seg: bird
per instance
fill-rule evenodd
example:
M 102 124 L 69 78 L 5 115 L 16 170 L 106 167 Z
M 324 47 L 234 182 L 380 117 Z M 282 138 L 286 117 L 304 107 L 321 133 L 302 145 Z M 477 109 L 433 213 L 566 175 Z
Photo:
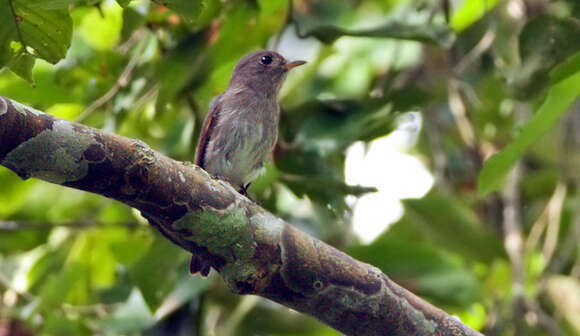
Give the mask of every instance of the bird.
M 282 55 L 274 51 L 262 50 L 245 55 L 235 66 L 231 80 L 225 91 L 213 99 L 203 125 L 197 146 L 195 163 L 215 177 L 228 182 L 241 193 L 247 195 L 247 190 L 252 181 L 259 176 L 277 141 L 280 110 L 278 96 L 282 85 L 290 70 L 307 62 L 303 61 L 288 62 Z
M 270 156 L 277 141 L 280 112 L 278 101 L 279 92 L 290 70 L 307 62 L 301 60 L 289 62 L 277 52 L 266 50 L 261 50 L 243 56 L 235 66 L 227 89 L 212 100 L 199 137 L 194 163 L 216 178 L 226 181 L 242 194 L 247 196 L 247 191 L 252 181 L 262 173 L 264 164 Z M 210 270 L 210 262 L 197 254 L 193 254 L 190 264 L 190 274 L 198 273 L 206 277 Z

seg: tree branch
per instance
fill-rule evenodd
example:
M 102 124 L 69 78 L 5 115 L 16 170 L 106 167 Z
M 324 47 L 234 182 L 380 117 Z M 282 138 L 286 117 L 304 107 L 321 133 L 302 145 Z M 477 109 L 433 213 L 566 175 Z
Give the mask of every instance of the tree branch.
M 153 150 L 142 142 L 107 133 L 68 121 L 58 119 L 0 96 L 0 163 L 25 179 L 32 177 L 105 196 L 117 200 L 137 209 L 165 236 L 179 246 L 208 260 L 234 293 L 260 295 L 317 318 L 348 335 L 480 335 L 449 315 L 394 283 L 377 268 L 354 259 L 334 248 L 301 232 L 236 192 L 229 184 L 213 179 L 202 169 L 194 165 L 175 161 Z

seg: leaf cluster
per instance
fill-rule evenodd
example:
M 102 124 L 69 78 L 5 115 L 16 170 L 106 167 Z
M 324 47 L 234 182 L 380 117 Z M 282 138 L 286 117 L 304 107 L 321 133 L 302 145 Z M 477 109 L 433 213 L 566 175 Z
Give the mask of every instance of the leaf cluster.
M 282 88 L 280 138 L 267 172 L 250 187 L 251 197 L 274 213 L 306 231 L 378 267 L 397 282 L 455 314 L 472 327 L 494 334 L 547 335 L 556 331 L 566 334 L 580 333 L 578 306 L 561 299 L 565 294 L 579 301 L 580 211 L 578 200 L 580 149 L 578 101 L 580 94 L 580 7 L 575 0 L 539 1 L 445 1 L 364 0 L 352 1 L 286 0 L 115 0 L 0 0 L 0 94 L 48 113 L 141 140 L 176 160 L 192 161 L 199 132 L 211 99 L 226 88 L 235 62 L 247 52 L 264 48 L 275 49 L 290 58 L 309 60 L 308 65 L 294 71 Z M 141 216 L 127 207 L 99 197 L 30 180 L 23 182 L 7 170 L 1 169 L 0 182 L 0 328 L 10 321 L 44 335 L 163 334 L 175 329 L 188 334 L 246 335 L 260 333 L 272 335 L 337 335 L 317 322 L 253 298 L 232 297 L 219 281 L 187 275 L 188 255 L 152 231 Z M 348 148 L 361 141 L 368 147 L 397 128 L 397 117 L 412 110 L 422 113 L 423 126 L 412 154 L 421 159 L 437 180 L 433 189 L 425 198 L 403 201 L 404 215 L 371 243 L 363 245 L 351 231 L 354 204 L 376 190 L 374 186 L 345 184 L 345 161 Z M 523 243 L 518 261 L 506 251 L 505 215 L 508 205 L 516 207 Z M 519 280 L 529 312 L 520 324 L 512 306 L 517 294 L 512 290 Z M 515 200 L 505 191 L 515 181 L 510 173 L 517 166 Z

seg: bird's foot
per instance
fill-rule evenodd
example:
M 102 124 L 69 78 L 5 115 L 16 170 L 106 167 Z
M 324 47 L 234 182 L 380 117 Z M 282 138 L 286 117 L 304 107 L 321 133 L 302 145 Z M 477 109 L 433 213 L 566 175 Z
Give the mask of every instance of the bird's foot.
M 249 198 L 248 192 L 247 191 L 249 187 L 251 184 L 251 182 L 244 185 L 242 185 L 238 191 L 241 194 Z
M 210 263 L 199 255 L 195 254 L 192 254 L 189 267 L 190 274 L 194 275 L 195 274 L 199 272 L 202 277 L 206 277 L 209 273 L 211 269 L 211 267 Z

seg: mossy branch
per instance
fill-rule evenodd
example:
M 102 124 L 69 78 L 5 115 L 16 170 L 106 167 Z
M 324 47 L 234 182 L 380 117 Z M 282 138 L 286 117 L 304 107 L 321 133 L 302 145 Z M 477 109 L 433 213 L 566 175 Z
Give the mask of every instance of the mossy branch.
M 216 269 L 232 291 L 239 294 L 256 294 L 315 317 L 348 335 L 480 335 L 449 315 L 394 283 L 377 268 L 358 261 L 330 246 L 303 233 L 238 193 L 226 183 L 214 179 L 203 170 L 194 165 L 173 160 L 153 150 L 142 142 L 108 133 L 79 124 L 55 118 L 36 110 L 0 96 L 0 164 L 10 169 L 24 179 L 32 177 L 69 187 L 87 191 L 117 200 L 139 210 L 160 232 L 177 245 L 204 258 Z

